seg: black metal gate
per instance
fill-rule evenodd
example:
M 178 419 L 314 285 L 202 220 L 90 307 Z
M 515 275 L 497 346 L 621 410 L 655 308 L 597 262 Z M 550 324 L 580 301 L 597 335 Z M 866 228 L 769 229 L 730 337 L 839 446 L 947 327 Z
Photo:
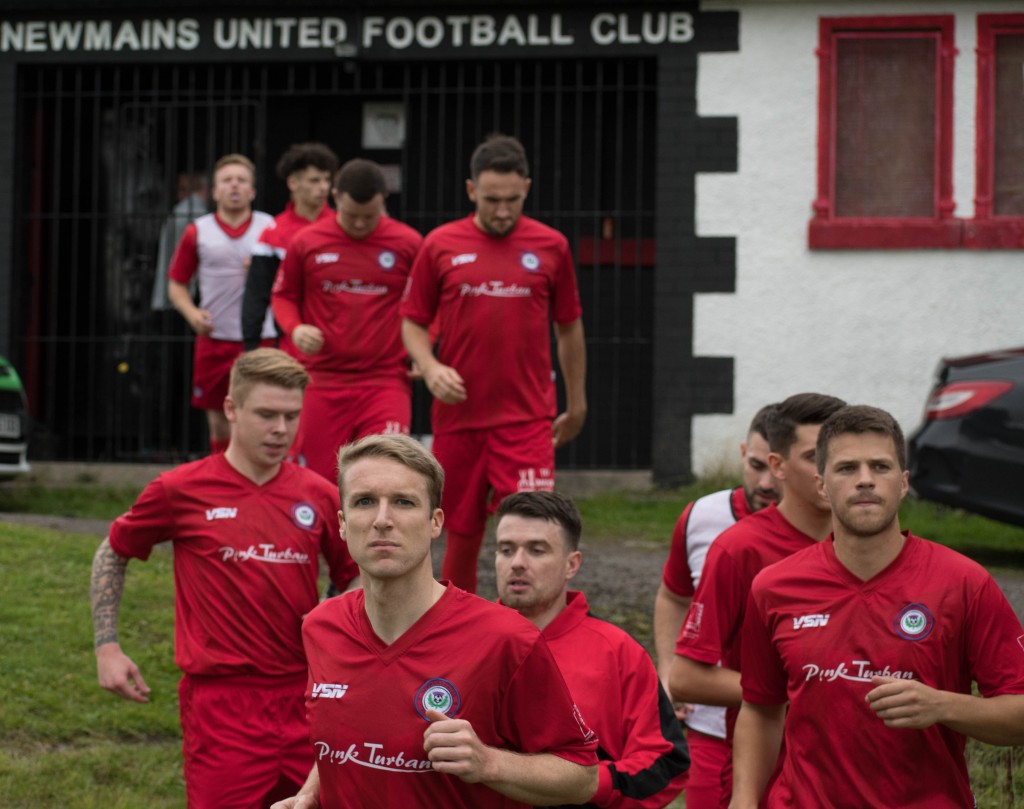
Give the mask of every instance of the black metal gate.
M 286 190 L 271 172 L 277 157 L 292 141 L 323 140 L 344 159 L 361 154 L 398 169 L 402 188 L 387 201 L 390 213 L 423 232 L 470 211 L 464 189 L 469 153 L 492 130 L 519 135 L 528 149 L 534 181 L 527 212 L 566 233 L 575 252 L 587 334 L 590 414 L 585 431 L 559 458 L 569 468 L 648 468 L 651 461 L 651 382 L 656 106 L 655 59 L 579 60 L 279 65 L 21 67 L 18 80 L 18 197 L 21 207 L 15 249 L 13 333 L 16 359 L 24 374 L 37 428 L 32 447 L 34 457 L 61 460 L 177 461 L 205 450 L 204 419 L 188 407 L 192 335 L 177 313 L 150 309 L 159 231 L 172 205 L 179 174 L 207 170 L 219 155 L 238 150 L 258 164 L 258 207 L 276 214 L 286 202 Z M 401 148 L 373 150 L 361 147 L 363 104 L 382 101 L 404 104 L 407 136 Z M 417 391 L 417 429 L 426 430 L 426 394 Z

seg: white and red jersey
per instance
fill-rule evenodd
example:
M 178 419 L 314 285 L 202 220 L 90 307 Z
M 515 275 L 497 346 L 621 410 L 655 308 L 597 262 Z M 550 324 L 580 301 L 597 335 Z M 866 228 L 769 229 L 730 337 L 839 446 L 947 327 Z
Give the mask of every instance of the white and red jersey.
M 663 583 L 667 589 L 681 597 L 692 598 L 696 590 L 708 551 L 715 539 L 726 530 L 752 513 L 744 490 L 741 486 L 734 489 L 711 493 L 688 504 L 677 521 L 673 532 L 669 554 L 663 570 Z M 686 717 L 686 725 L 695 730 L 723 740 L 726 735 L 725 708 L 696 704 Z
M 301 620 L 317 603 L 318 554 L 325 556 L 333 582 L 342 590 L 359 572 L 339 535 L 337 516 L 339 505 L 337 489 L 315 473 L 286 462 L 275 478 L 260 487 L 233 468 L 222 453 L 164 472 L 144 489 L 131 509 L 112 524 L 109 538 L 112 549 L 121 557 L 147 559 L 157 543 L 173 541 L 175 578 L 175 661 L 189 675 L 289 675 L 304 672 L 306 665 L 301 642 Z
M 710 665 L 720 664 L 730 669 L 740 671 L 740 635 L 751 584 L 755 576 L 765 567 L 818 542 L 814 538 L 801 532 L 788 522 L 773 504 L 738 522 L 719 536 L 712 544 L 707 554 L 699 583 L 677 643 L 676 654 Z M 731 738 L 737 709 L 728 709 L 726 714 L 727 738 Z
M 322 207 L 316 219 L 312 220 L 306 218 L 295 212 L 294 202 L 289 201 L 283 211 L 274 218 L 270 225 L 265 228 L 259 237 L 253 251 L 253 256 L 266 256 L 273 257 L 279 262 L 285 257 L 289 245 L 296 234 L 301 230 L 313 224 L 336 219 L 336 212 L 327 205 Z
M 663 582 L 670 591 L 682 597 L 692 597 L 695 593 L 709 548 L 717 537 L 740 520 L 752 514 L 743 487 L 734 489 L 718 491 L 700 498 L 688 504 L 677 521 L 673 533 L 668 557 L 663 570 Z
M 405 351 L 401 339 L 401 323 L 398 308 L 414 258 L 423 239 L 414 229 L 383 215 L 374 231 L 363 239 L 352 239 L 333 217 L 301 230 L 290 243 L 274 284 L 272 299 L 274 317 L 289 336 L 300 323 L 314 325 L 324 333 L 324 345 L 316 355 L 298 354 L 302 362 L 312 373 L 325 372 L 362 385 L 406 379 Z
M 376 635 L 367 617 L 362 589 L 323 602 L 305 621 L 302 634 L 310 666 L 307 705 L 324 809 L 360 809 L 437 806 L 483 809 L 525 806 L 480 784 L 467 784 L 457 777 L 434 772 L 424 750 L 425 712 L 430 706 L 453 718 L 468 719 L 483 744 L 526 753 L 551 753 L 583 766 L 596 765 L 596 739 L 583 723 L 549 649 L 536 628 L 516 612 L 478 598 L 449 584 L 443 596 L 410 628 L 389 646 Z
M 440 315 L 438 359 L 458 372 L 466 384 L 467 400 L 451 405 L 433 401 L 432 423 L 435 434 L 554 418 L 556 407 L 550 350 L 552 321 L 562 324 L 577 320 L 582 314 L 569 245 L 562 233 L 522 215 L 509 235 L 499 238 L 480 231 L 471 216 L 436 228 L 427 237 L 417 257 L 400 314 L 427 328 Z
M 172 280 L 185 285 L 198 273 L 200 296 L 199 307 L 209 311 L 213 317 L 214 329 L 210 336 L 215 340 L 242 341 L 241 308 L 249 259 L 258 238 L 265 228 L 273 222 L 273 217 L 261 211 L 253 211 L 250 218 L 236 227 L 229 226 L 215 213 L 205 214 L 187 226 L 172 258 L 168 273 Z M 262 333 L 264 338 L 272 338 L 276 335 L 271 314 L 268 310 Z
M 689 760 L 686 743 L 669 698 L 662 690 L 653 663 L 645 650 L 622 629 L 589 615 L 585 594 L 570 590 L 565 608 L 542 632 L 560 668 L 575 702 L 598 738 L 599 787 L 589 804 L 618 809 L 653 809 L 667 805 L 680 793 L 686 782 Z
M 908 534 L 899 556 L 879 574 L 863 582 L 837 560 L 831 538 L 768 569 L 755 579 L 743 632 L 742 697 L 751 703 L 771 705 L 790 702 L 785 724 L 783 768 L 769 791 L 767 806 L 861 807 L 882 806 L 939 809 L 974 806 L 964 759 L 965 736 L 939 724 L 923 730 L 888 728 L 864 700 L 874 675 L 913 679 L 940 690 L 970 694 L 973 680 L 984 697 L 1024 693 L 1024 630 L 997 584 L 982 567 L 950 549 Z

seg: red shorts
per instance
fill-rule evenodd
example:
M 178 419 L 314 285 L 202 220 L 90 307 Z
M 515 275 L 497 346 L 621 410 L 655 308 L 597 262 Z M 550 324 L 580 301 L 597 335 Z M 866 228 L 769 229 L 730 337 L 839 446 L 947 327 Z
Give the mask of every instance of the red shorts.
M 304 398 L 299 431 L 291 453 L 309 468 L 333 482 L 337 482 L 337 454 L 340 447 L 366 435 L 381 434 L 409 434 L 411 419 L 411 388 L 404 380 L 378 386 L 322 383 L 314 381 L 307 389 Z
M 731 757 L 731 747 L 726 740 L 689 729 L 687 735 L 691 762 L 688 781 L 685 788 L 686 804 L 687 809 L 718 809 L 722 796 L 722 770 Z
M 192 406 L 197 409 L 210 410 L 222 410 L 224 400 L 228 392 L 231 368 L 243 349 L 243 342 L 214 339 L 204 335 L 197 335 L 194 349 Z M 274 339 L 266 339 L 261 342 L 260 347 L 274 347 Z
M 445 516 L 445 525 L 457 533 L 468 535 L 480 534 L 485 530 L 488 514 L 494 513 L 503 498 L 518 491 L 551 491 L 554 486 L 554 452 L 550 420 L 540 420 L 487 429 L 459 431 L 435 435 L 432 447 L 434 455 L 445 471 L 445 482 L 442 505 Z
M 295 794 L 306 779 L 313 765 L 313 756 L 305 710 L 306 674 L 285 678 L 229 677 L 183 677 L 179 684 L 180 711 L 183 739 L 185 781 L 189 809 L 266 809 L 272 802 Z

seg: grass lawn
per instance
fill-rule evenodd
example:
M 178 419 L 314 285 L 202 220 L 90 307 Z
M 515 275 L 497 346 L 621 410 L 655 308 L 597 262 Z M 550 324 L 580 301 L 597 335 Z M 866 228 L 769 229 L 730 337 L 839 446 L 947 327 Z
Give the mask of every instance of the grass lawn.
M 99 540 L 95 537 L 6 524 L 0 530 L 0 578 L 5 592 L 0 600 L 0 694 L 0 806 L 4 809 L 167 809 L 184 806 L 176 686 L 179 675 L 173 664 L 173 577 L 170 553 L 156 552 L 146 564 L 133 563 L 129 569 L 122 613 L 122 643 L 154 691 L 148 706 L 125 702 L 100 689 L 96 683 L 88 593 L 91 559 Z M 682 504 L 720 483 L 678 491 L 643 494 L 610 494 L 580 500 L 588 541 L 624 541 L 666 545 Z M 1004 565 L 1024 567 L 1024 531 L 916 501 L 905 505 L 901 520 L 919 534 L 944 542 L 980 558 L 999 558 Z M 135 491 L 83 487 L 49 491 L 32 485 L 0 487 L 0 510 L 83 515 L 104 519 L 115 517 L 134 499 Z M 1024 807 L 1024 748 L 995 748 L 969 742 L 968 749 L 972 780 L 981 809 Z
M 578 500 L 587 541 L 620 541 L 624 538 L 643 543 L 668 544 L 675 523 L 683 506 L 695 498 L 730 485 L 728 481 L 714 481 L 677 490 L 645 492 L 615 492 Z M 908 497 L 900 508 L 900 524 L 915 534 L 949 546 L 987 565 L 1024 569 L 1024 529 L 958 510 Z
M 184 807 L 176 685 L 179 675 L 173 663 L 173 577 L 170 553 L 155 553 L 149 562 L 131 566 L 122 613 L 123 645 L 139 666 L 154 695 L 148 706 L 125 702 L 100 689 L 96 683 L 89 601 L 89 571 L 98 538 L 25 527 L 4 526 L 0 535 L 0 575 L 5 593 L 0 603 L 0 643 L 4 660 L 0 675 L 0 804 L 6 809 L 37 807 L 157 809 Z
M 0 512 L 17 512 L 96 519 L 113 519 L 129 508 L 141 490 L 141 486 L 120 486 L 84 485 L 61 487 L 52 487 L 29 481 L 16 480 L 0 483 Z

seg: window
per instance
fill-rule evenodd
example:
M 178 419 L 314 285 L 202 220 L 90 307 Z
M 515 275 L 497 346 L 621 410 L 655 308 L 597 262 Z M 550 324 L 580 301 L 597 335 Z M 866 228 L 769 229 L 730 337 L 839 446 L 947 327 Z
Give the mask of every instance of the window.
M 965 241 L 966 246 L 982 248 L 1018 248 L 1024 244 L 1024 14 L 982 14 L 978 18 L 977 78 L 977 138 L 975 219 L 966 226 Z
M 952 167 L 954 24 L 952 15 L 845 18 L 822 18 L 819 23 L 819 112 L 817 196 L 809 229 L 809 243 L 812 248 L 872 248 L 953 247 L 961 245 L 961 222 L 953 217 Z

